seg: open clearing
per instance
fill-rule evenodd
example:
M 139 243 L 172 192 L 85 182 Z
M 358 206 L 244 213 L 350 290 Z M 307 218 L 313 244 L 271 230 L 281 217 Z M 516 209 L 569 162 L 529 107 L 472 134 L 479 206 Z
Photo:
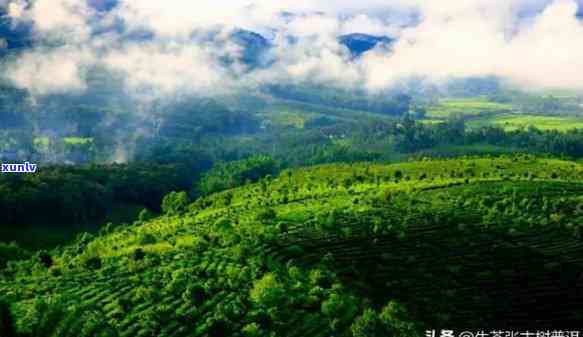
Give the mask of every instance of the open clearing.
M 529 115 L 503 114 L 469 120 L 467 124 L 469 127 L 476 128 L 487 126 L 498 126 L 503 127 L 506 131 L 510 131 L 522 128 L 526 128 L 533 126 L 542 130 L 553 130 L 566 131 L 574 129 L 583 128 L 583 118 L 571 117 L 559 117 L 545 116 Z
M 503 104 L 489 101 L 485 98 L 463 98 L 461 99 L 446 99 L 441 101 L 437 104 L 428 108 L 427 117 L 434 119 L 436 118 L 440 119 L 444 119 L 454 114 L 461 114 L 465 116 L 476 116 L 485 113 L 493 113 L 498 112 L 502 113 L 506 112 L 510 112 L 513 108 L 511 104 Z

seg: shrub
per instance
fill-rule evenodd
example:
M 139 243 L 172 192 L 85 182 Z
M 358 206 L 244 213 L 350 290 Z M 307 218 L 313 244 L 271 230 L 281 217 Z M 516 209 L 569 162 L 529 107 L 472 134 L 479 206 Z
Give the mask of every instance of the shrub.
M 62 271 L 61 268 L 54 266 L 49 269 L 49 274 L 54 277 L 58 277 L 62 275 Z
M 380 320 L 388 331 L 390 332 L 392 336 L 413 337 L 417 335 L 417 327 L 413 322 L 409 320 L 408 314 L 405 308 L 399 303 L 394 301 L 390 301 L 381 311 L 379 316 Z
M 289 227 L 288 223 L 283 222 L 279 222 L 277 226 L 278 227 L 278 231 L 283 234 L 283 233 L 287 233 L 289 231 Z
M 394 178 L 397 180 L 401 180 L 403 177 L 403 172 L 399 170 L 396 170 L 394 174 Z
M 140 261 L 144 259 L 146 255 L 146 253 L 140 248 L 138 248 L 134 250 L 133 255 L 133 259 L 136 261 Z
M 39 262 L 47 268 L 49 268 L 53 265 L 53 261 L 52 256 L 48 253 L 43 251 L 39 253 L 38 258 Z
M 251 299 L 256 303 L 261 306 L 270 307 L 274 307 L 278 306 L 281 302 L 285 301 L 285 290 L 283 286 L 274 274 L 270 273 L 267 273 L 260 279 L 255 282 L 251 290 L 250 295 Z
M 156 237 L 153 234 L 149 233 L 141 233 L 138 235 L 138 239 L 137 243 L 140 245 L 149 245 L 154 244 L 158 241 Z
M 139 212 L 138 219 L 141 222 L 145 222 L 150 220 L 155 217 L 155 213 L 154 213 L 148 209 L 144 208 Z
M 21 336 L 34 337 L 61 336 L 89 336 L 112 337 L 117 335 L 113 327 L 106 323 L 103 312 L 96 308 L 79 306 L 69 306 L 65 301 L 58 297 L 53 297 L 46 300 L 42 299 L 36 300 L 24 315 L 20 324 L 25 330 L 21 332 Z
M 259 325 L 256 323 L 252 323 L 245 325 L 242 330 L 245 337 L 259 337 L 261 334 Z
M 377 314 L 374 310 L 370 309 L 365 309 L 362 315 L 356 318 L 352 324 L 350 328 L 351 332 L 354 337 L 375 337 L 383 335 L 380 328 L 380 322 Z
M 208 295 L 204 287 L 198 284 L 188 286 L 186 290 L 184 291 L 182 295 L 182 299 L 185 301 L 192 302 L 193 304 L 198 305 L 202 304 L 207 299 Z
M 99 230 L 100 235 L 104 235 L 108 234 L 112 232 L 114 228 L 114 225 L 111 223 L 107 223 L 106 225 Z
M 0 269 L 4 269 L 9 261 L 26 259 L 30 258 L 30 253 L 24 249 L 20 248 L 16 243 L 0 243 Z
M 389 336 L 412 337 L 418 336 L 417 331 L 417 326 L 409 319 L 408 314 L 404 307 L 396 301 L 391 301 L 382 309 L 380 314 L 371 309 L 365 309 L 362 315 L 356 318 L 350 328 L 353 336 L 358 337 Z
M 213 320 L 209 328 L 209 335 L 211 336 L 222 337 L 231 336 L 231 330 L 232 330 L 228 321 L 224 319 L 216 319 L 218 320 Z
M 276 211 L 271 208 L 267 208 L 260 211 L 256 214 L 255 219 L 259 222 L 263 223 L 267 223 L 271 222 L 277 218 L 277 214 Z
M 163 198 L 161 208 L 164 213 L 170 215 L 174 215 L 183 213 L 187 209 L 189 202 L 188 196 L 186 192 L 171 192 Z
M 304 255 L 304 250 L 301 246 L 295 245 L 293 245 L 286 248 L 285 249 L 285 253 L 291 256 L 301 256 L 303 253 Z
M 216 221 L 213 225 L 213 229 L 216 231 L 221 232 L 227 232 L 232 230 L 233 226 L 230 220 L 231 219 L 229 219 L 225 217 L 222 217 Z
M 96 270 L 101 269 L 102 265 L 102 263 L 101 258 L 97 256 L 93 256 L 85 260 L 84 264 L 85 268 L 89 269 L 90 270 Z
M 337 326 L 339 322 L 347 321 L 353 318 L 358 309 L 357 303 L 353 297 L 339 294 L 335 293 L 332 293 L 327 300 L 324 301 L 321 305 L 321 311 L 327 318 L 331 320 L 332 329 Z

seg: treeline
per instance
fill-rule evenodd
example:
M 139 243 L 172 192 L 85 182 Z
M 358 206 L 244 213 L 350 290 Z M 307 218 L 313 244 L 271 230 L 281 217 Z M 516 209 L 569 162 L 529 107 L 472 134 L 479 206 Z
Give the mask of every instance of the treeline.
M 256 182 L 263 177 L 276 174 L 279 169 L 278 164 L 271 158 L 267 156 L 255 156 L 248 159 L 234 162 L 220 163 L 214 166 L 212 170 L 203 175 L 195 190 L 195 195 L 209 195 L 213 193 L 242 185 L 248 183 Z
M 56 226 L 68 226 L 101 222 L 115 207 L 134 205 L 158 211 L 163 197 L 171 191 L 188 189 L 193 177 L 181 176 L 174 166 L 166 166 L 135 163 L 128 165 L 69 167 L 41 167 L 36 175 L 0 175 L 0 213 L 2 217 L 0 225 L 17 231 L 19 226 L 33 225 Z
M 583 130 L 576 129 L 563 132 L 555 130 L 542 130 L 532 127 L 508 131 L 496 126 L 490 126 L 474 129 L 467 129 L 463 118 L 451 118 L 442 124 L 429 125 L 418 122 L 406 116 L 396 127 L 393 135 L 395 148 L 402 153 L 412 153 L 446 145 L 467 145 L 486 144 L 516 149 L 530 153 L 538 153 L 575 158 L 583 158 Z
M 168 213 L 168 208 L 176 203 L 170 198 L 177 195 L 188 201 L 203 195 L 207 195 L 255 181 L 269 175 L 277 175 L 281 166 L 270 157 L 258 155 L 245 159 L 226 162 L 217 162 L 209 172 L 212 162 L 204 157 L 188 157 L 196 149 L 185 147 L 182 154 L 177 148 L 169 149 L 162 145 L 155 151 L 147 155 L 153 160 L 149 163 L 139 162 L 128 164 L 40 167 L 35 175 L 0 175 L 0 224 L 1 242 L 17 241 L 25 246 L 44 247 L 48 245 L 63 242 L 69 237 L 81 231 L 97 231 L 109 222 L 117 224 L 128 223 L 161 212 Z M 31 231 L 51 232 L 52 239 L 36 244 L 22 236 Z M 2 249 L 12 252 L 19 247 L 4 244 L 0 249 L 0 259 L 10 255 Z

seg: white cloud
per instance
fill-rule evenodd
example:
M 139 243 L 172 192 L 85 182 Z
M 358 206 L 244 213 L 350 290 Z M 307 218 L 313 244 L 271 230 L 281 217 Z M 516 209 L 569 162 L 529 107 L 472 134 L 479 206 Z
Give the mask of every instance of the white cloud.
M 581 24 L 575 17 L 577 3 L 573 0 L 469 0 L 465 1 L 385 0 L 302 0 L 292 1 L 254 0 L 157 1 L 147 0 L 124 0 L 101 20 L 108 23 L 120 21 L 130 30 L 146 30 L 155 33 L 154 40 L 141 43 L 127 42 L 115 32 L 97 38 L 90 36 L 96 13 L 83 0 L 36 0 L 28 10 L 19 0 L 9 2 L 10 15 L 20 20 L 32 21 L 37 32 L 42 35 L 65 37 L 68 45 L 50 51 L 42 50 L 26 53 L 9 69 L 8 74 L 18 85 L 40 92 L 60 91 L 69 88 L 83 89 L 83 69 L 89 64 L 105 66 L 124 75 L 130 92 L 154 89 L 162 94 L 181 92 L 209 93 L 234 88 L 253 87 L 261 83 L 310 81 L 351 87 L 363 85 L 372 90 L 384 89 L 409 76 L 421 77 L 431 81 L 441 81 L 452 77 L 496 75 L 509 79 L 519 85 L 582 88 L 578 76 L 583 69 L 583 31 Z M 236 58 L 243 50 L 227 38 L 233 28 L 241 28 L 263 32 L 272 32 L 274 47 L 269 56 L 275 61 L 269 68 L 247 72 L 245 66 L 239 63 L 221 63 L 222 57 Z M 360 60 L 352 60 L 345 49 L 337 43 L 337 36 L 355 32 L 399 37 L 391 53 L 381 49 L 368 53 Z M 402 27 L 417 15 L 419 24 Z M 213 39 L 205 38 L 210 32 L 219 33 Z M 298 14 L 294 16 L 282 16 L 283 11 Z
M 577 10 L 575 2 L 560 0 L 550 6 L 535 20 L 533 25 L 523 30 L 512 42 L 506 52 L 501 56 L 512 61 L 502 67 L 501 75 L 506 75 L 518 83 L 549 87 L 563 87 L 579 89 L 583 89 L 583 84 L 578 76 L 583 70 L 583 24 L 574 17 Z
M 225 76 L 213 56 L 212 52 L 202 47 L 193 45 L 146 43 L 148 44 L 133 44 L 118 50 L 111 51 L 101 60 L 102 64 L 115 71 L 121 72 L 124 76 L 131 92 L 150 91 L 154 90 L 164 94 L 171 94 L 178 91 L 185 91 L 195 93 L 201 93 L 218 90 L 222 86 L 226 85 Z
M 47 50 L 41 49 L 24 53 L 16 62 L 11 64 L 6 70 L 5 75 L 20 87 L 27 88 L 36 94 L 61 93 L 61 92 L 80 91 L 84 90 L 86 85 L 83 79 L 85 69 L 96 61 L 92 53 L 85 49 L 79 49 L 66 47 L 54 50 Z
M 33 23 L 37 34 L 46 35 L 69 41 L 75 41 L 88 39 L 90 32 L 87 22 L 95 13 L 88 5 L 86 1 L 72 0 L 34 0 L 27 9 L 26 1 L 22 0 L 14 0 L 9 3 L 8 7 L 9 9 L 8 14 L 15 19 L 23 21 L 29 21 Z
M 547 6 L 541 14 L 523 22 L 517 19 L 516 14 L 521 7 L 521 1 L 456 2 L 449 6 L 428 5 L 424 9 L 424 20 L 417 26 L 404 30 L 393 54 L 369 53 L 362 61 L 368 86 L 373 89 L 384 88 L 406 76 L 420 76 L 438 81 L 453 77 L 496 75 L 511 80 L 517 85 L 543 87 L 558 87 L 583 89 L 577 74 L 583 70 L 583 25 L 576 19 L 577 3 L 569 0 L 557 0 Z
M 8 15 L 14 18 L 18 19 L 22 18 L 22 17 L 24 13 L 26 4 L 22 1 L 12 1 L 14 2 L 9 2 L 7 5 L 7 11 Z M 3 6 L 6 5 L 5 3 Z

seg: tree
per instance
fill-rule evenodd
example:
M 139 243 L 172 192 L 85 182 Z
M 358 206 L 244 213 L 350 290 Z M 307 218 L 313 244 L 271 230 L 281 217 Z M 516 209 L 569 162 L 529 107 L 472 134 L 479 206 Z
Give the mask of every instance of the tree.
M 397 150 L 403 152 L 413 152 L 421 149 L 433 147 L 434 141 L 430 132 L 431 130 L 420 123 L 416 123 L 414 119 L 409 114 L 405 114 L 397 126 L 396 137 L 396 143 L 395 145 Z
M 143 208 L 140 212 L 138 216 L 138 220 L 141 222 L 145 222 L 150 220 L 155 217 L 155 214 L 153 212 L 146 208 Z
M 278 172 L 278 164 L 272 158 L 265 156 L 254 156 L 247 159 L 224 163 L 218 163 L 208 172 L 203 176 L 197 187 L 197 192 L 204 196 L 220 191 L 240 186 L 248 182 L 257 182 L 262 178 Z
M 50 268 L 53 264 L 53 259 L 51 255 L 48 252 L 42 251 L 40 253 L 39 251 L 38 258 L 39 262 L 47 268 Z
M 417 327 L 408 317 L 407 311 L 399 302 L 391 301 L 382 309 L 380 314 L 369 308 L 365 309 L 361 316 L 356 318 L 350 328 L 353 336 L 358 337 L 388 336 L 403 337 L 414 337 L 418 336 L 417 331 Z
M 25 259 L 30 257 L 30 253 L 24 249 L 20 248 L 16 243 L 4 243 L 0 242 L 0 270 L 6 267 L 6 266 L 9 261 Z
M 283 286 L 276 276 L 272 273 L 267 273 L 260 279 L 255 282 L 252 289 L 251 288 L 250 296 L 253 301 L 260 306 L 269 308 L 273 307 L 277 307 L 285 301 L 286 295 L 285 290 Z
M 330 320 L 331 328 L 335 329 L 340 324 L 351 320 L 357 312 L 358 308 L 355 298 L 350 296 L 336 293 L 332 293 L 327 300 L 324 301 L 321 305 L 321 310 L 324 315 Z
M 243 334 L 247 337 L 257 337 L 261 336 L 261 333 L 259 325 L 256 323 L 252 323 L 245 325 L 242 330 Z
M 162 210 L 165 214 L 172 215 L 183 213 L 186 209 L 189 203 L 189 199 L 186 192 L 171 192 L 165 196 L 162 201 Z
M 138 248 L 136 250 L 135 248 L 133 255 L 133 259 L 136 261 L 140 261 L 144 259 L 146 255 L 142 248 Z
M 405 308 L 399 303 L 395 301 L 390 301 L 381 311 L 379 318 L 382 323 L 390 332 L 392 336 L 407 337 L 413 337 L 417 336 L 417 327 L 413 322 L 409 320 L 408 314 Z
M 269 223 L 273 221 L 277 218 L 277 214 L 276 211 L 271 208 L 267 208 L 260 211 L 256 214 L 255 219 L 256 220 L 261 223 Z
M 403 177 L 403 172 L 399 170 L 396 170 L 394 174 L 394 178 L 397 180 L 401 180 Z
M 380 328 L 380 322 L 379 318 L 377 314 L 373 309 L 368 308 L 364 310 L 363 314 L 356 318 L 352 324 L 350 328 L 353 337 L 372 337 L 383 336 L 382 332 Z

